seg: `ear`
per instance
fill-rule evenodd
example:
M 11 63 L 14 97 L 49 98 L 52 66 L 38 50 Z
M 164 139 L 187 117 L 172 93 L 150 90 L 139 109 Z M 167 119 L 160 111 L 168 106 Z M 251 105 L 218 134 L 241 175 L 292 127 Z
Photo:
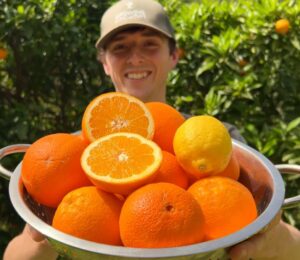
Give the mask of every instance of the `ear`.
M 110 73 L 110 68 L 106 60 L 106 58 L 105 53 L 100 53 L 102 54 L 98 54 L 98 60 L 101 62 L 106 75 L 108 75 L 109 77 Z
M 177 64 L 179 59 L 179 55 L 178 48 L 176 48 L 176 49 L 171 55 L 171 69 L 174 69 L 175 68 Z

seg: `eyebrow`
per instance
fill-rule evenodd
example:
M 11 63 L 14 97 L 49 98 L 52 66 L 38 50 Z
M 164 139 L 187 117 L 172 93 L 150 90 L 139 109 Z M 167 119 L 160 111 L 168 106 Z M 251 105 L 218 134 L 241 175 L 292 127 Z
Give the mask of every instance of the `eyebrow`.
M 129 29 L 129 31 L 125 31 L 118 34 L 114 36 L 111 40 L 111 42 L 114 42 L 122 40 L 128 35 L 132 34 Z M 156 36 L 160 38 L 162 38 L 162 35 L 158 32 L 151 30 L 142 30 L 141 32 L 142 36 L 144 36 L 151 37 Z

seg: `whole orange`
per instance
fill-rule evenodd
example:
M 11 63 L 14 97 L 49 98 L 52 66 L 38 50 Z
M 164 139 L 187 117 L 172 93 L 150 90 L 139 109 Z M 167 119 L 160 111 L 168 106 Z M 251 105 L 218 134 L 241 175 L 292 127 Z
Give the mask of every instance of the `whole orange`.
M 154 136 L 152 140 L 158 144 L 161 148 L 161 149 L 169 152 L 174 154 L 173 145 L 173 140 L 175 133 L 177 129 L 185 120 L 184 116 L 174 108 L 167 104 L 160 102 L 149 102 L 145 104 L 150 111 L 152 115 L 154 122 Z
M 120 218 L 120 232 L 122 241 L 125 246 L 143 248 L 153 248 L 172 247 L 192 244 L 203 241 L 203 214 L 198 204 L 191 194 L 176 185 L 169 183 L 153 183 L 142 187 L 130 194 L 125 201 L 122 208 Z
M 216 176 L 221 176 L 228 177 L 235 180 L 238 180 L 240 175 L 240 166 L 236 156 L 234 152 L 234 150 L 231 156 L 230 160 L 226 168 L 222 171 L 216 174 Z
M 280 19 L 276 21 L 275 26 L 275 30 L 278 34 L 282 34 L 283 35 L 288 33 L 290 26 L 290 24 L 288 20 L 286 19 Z
M 113 245 L 121 245 L 121 242 L 119 228 L 119 219 L 122 203 L 117 197 L 112 194 L 103 191 L 93 186 L 89 186 L 87 187 L 82 187 L 69 192 L 63 199 L 56 210 L 53 220 L 52 226 L 57 229 L 68 234 L 84 239 L 95 242 Z
M 42 137 L 33 143 L 26 152 L 23 159 L 21 173 L 22 180 L 29 194 L 38 202 L 50 207 L 56 207 L 65 195 L 67 193 L 73 189 L 91 184 L 81 167 L 80 160 L 81 155 L 87 144 L 80 136 L 63 133 L 57 133 Z
M 184 58 L 186 54 L 185 55 L 185 50 L 182 48 L 178 48 L 177 51 L 179 59 L 183 59 Z
M 205 225 L 205 239 L 208 240 L 216 239 L 228 235 L 241 229 L 255 220 L 257 216 L 257 210 L 254 198 L 249 190 L 243 185 L 237 181 L 226 177 L 214 176 L 201 179 L 196 182 L 189 187 L 188 192 L 190 192 L 198 202 L 204 215 Z
M 188 184 L 189 180 L 187 175 L 181 167 L 177 161 L 176 156 L 166 151 L 162 151 L 162 153 L 163 159 L 157 174 L 154 180 L 154 182 L 166 182 L 175 184 L 184 189 L 188 188 Z
M 0 60 L 2 60 L 6 59 L 6 58 L 8 54 L 7 50 L 3 48 L 0 48 Z

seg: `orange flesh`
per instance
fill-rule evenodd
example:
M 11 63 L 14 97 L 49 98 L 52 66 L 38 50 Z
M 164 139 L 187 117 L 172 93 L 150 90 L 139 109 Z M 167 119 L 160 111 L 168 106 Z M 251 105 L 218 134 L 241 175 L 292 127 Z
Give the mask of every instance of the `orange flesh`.
M 131 130 L 143 136 L 148 136 L 148 129 L 144 126 L 149 124 L 148 118 L 145 115 L 141 117 L 144 113 L 144 112 L 139 105 L 128 101 L 126 98 L 122 98 L 118 96 L 117 98 L 103 99 L 97 106 L 93 108 L 91 112 L 91 116 L 89 120 L 90 129 L 93 136 L 98 137 L 112 133 L 117 132 L 131 132 Z M 113 112 L 111 111 L 112 107 L 117 110 Z M 97 116 L 97 114 L 101 114 L 101 117 Z M 116 105 L 109 104 L 111 103 L 116 104 Z
M 118 137 L 117 139 L 115 136 L 113 144 L 109 139 L 97 147 L 93 148 L 90 153 L 87 163 L 91 168 L 92 172 L 100 176 L 106 175 L 111 177 L 115 179 L 120 179 L 132 176 L 137 174 L 143 171 L 146 165 L 151 165 L 154 161 L 153 152 L 152 148 L 145 144 L 143 144 L 134 139 L 122 138 Z M 103 163 L 99 163 L 100 160 Z

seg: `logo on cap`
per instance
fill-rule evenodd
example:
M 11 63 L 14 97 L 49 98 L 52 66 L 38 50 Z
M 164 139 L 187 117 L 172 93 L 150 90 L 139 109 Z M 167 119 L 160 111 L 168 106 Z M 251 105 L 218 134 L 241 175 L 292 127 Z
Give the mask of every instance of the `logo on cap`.
M 146 14 L 144 10 L 142 10 L 134 9 L 134 5 L 132 1 L 130 1 L 130 0 L 126 2 L 127 10 L 123 11 L 122 11 L 115 16 L 114 22 L 117 23 L 126 22 L 124 21 L 135 19 L 146 19 Z
M 129 1 L 126 3 L 127 9 L 133 9 L 133 2 L 132 1 Z

